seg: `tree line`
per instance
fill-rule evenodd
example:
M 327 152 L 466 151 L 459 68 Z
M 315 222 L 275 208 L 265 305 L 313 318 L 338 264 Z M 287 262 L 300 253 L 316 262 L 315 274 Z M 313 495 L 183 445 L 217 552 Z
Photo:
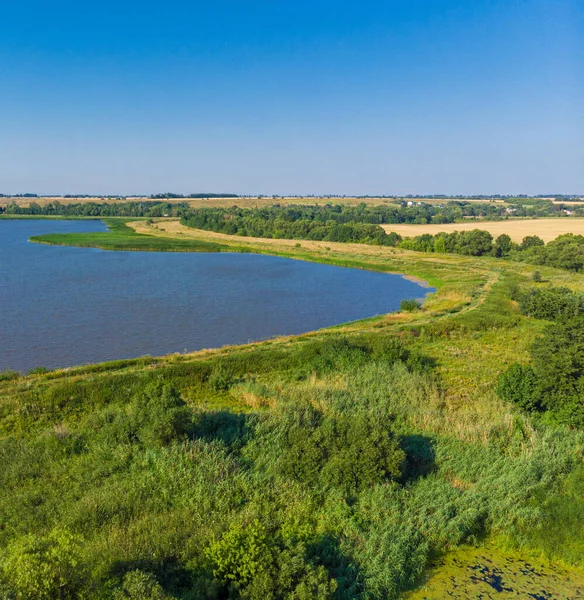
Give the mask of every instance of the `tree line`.
M 490 256 L 528 262 L 532 264 L 550 266 L 579 272 L 584 270 L 584 236 L 568 234 L 560 236 L 546 245 L 542 239 L 534 235 L 524 237 L 521 243 L 514 243 L 509 235 L 503 234 L 494 239 L 488 231 L 477 229 L 459 232 L 428 234 L 405 238 L 394 232 L 386 232 L 379 224 L 391 222 L 398 213 L 403 222 L 412 222 L 413 215 L 426 209 L 422 207 L 371 207 L 361 204 L 356 206 L 331 205 L 319 206 L 275 206 L 252 209 L 233 208 L 229 209 L 207 208 L 192 210 L 184 214 L 181 221 L 185 226 L 233 235 L 281 239 L 303 239 L 336 242 L 351 242 L 398 247 L 419 252 L 457 254 L 471 256 Z
M 107 203 L 86 202 L 74 203 L 60 203 L 58 200 L 42 205 L 32 201 L 28 206 L 21 206 L 14 203 L 4 207 L 0 207 L 0 214 L 15 215 L 64 216 L 97 217 L 150 217 L 154 218 L 167 216 L 172 217 L 180 217 L 190 210 L 188 203 L 172 203 L 156 201 L 142 201 Z

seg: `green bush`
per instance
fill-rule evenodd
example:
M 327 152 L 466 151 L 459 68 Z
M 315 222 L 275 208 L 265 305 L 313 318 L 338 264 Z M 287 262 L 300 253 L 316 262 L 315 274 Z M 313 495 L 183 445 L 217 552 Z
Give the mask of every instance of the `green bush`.
M 520 293 L 518 298 L 520 310 L 525 315 L 541 319 L 556 320 L 554 319 L 574 317 L 584 314 L 584 294 L 574 292 L 568 288 L 564 287 L 545 287 L 536 289 L 532 288 Z
M 364 412 L 346 416 L 329 416 L 309 404 L 285 407 L 279 415 L 268 418 L 258 426 L 257 434 L 259 447 L 272 447 L 275 451 L 274 471 L 280 476 L 293 479 L 312 488 L 324 491 L 334 489 L 348 495 L 354 495 L 364 488 L 400 477 L 405 455 L 387 423 L 383 423 Z
M 536 388 L 536 376 L 533 368 L 529 365 L 524 365 L 516 363 L 510 366 L 500 377 L 497 387 L 497 393 L 503 400 L 514 403 L 524 410 L 529 411 L 535 411 L 540 409 L 541 405 L 538 399 L 538 392 Z
M 515 364 L 502 374 L 498 383 L 497 392 L 502 399 L 513 402 L 526 411 L 543 411 L 549 413 L 554 420 L 575 427 L 584 428 L 584 319 L 573 319 L 558 322 L 548 327 L 543 336 L 534 343 L 531 349 L 532 365 Z
M 43 374 L 48 372 L 47 368 L 43 366 L 39 366 L 32 369 L 28 371 L 28 374 L 31 375 Z
M 3 578 L 7 584 L 9 593 L 13 597 L 24 600 L 73 600 L 79 598 L 85 585 L 84 569 L 80 559 L 81 551 L 80 539 L 65 531 L 55 529 L 47 535 L 30 534 L 16 539 L 2 552 L 0 565 Z
M 0 382 L 3 381 L 11 381 L 17 379 L 20 375 L 17 371 L 8 370 L 0 372 Z
M 154 575 L 137 569 L 127 573 L 124 577 L 122 589 L 114 591 L 113 600 L 171 600 L 171 596 L 167 595 L 156 579 Z
M 414 312 L 420 310 L 421 306 L 418 300 L 414 299 L 403 299 L 400 304 L 400 312 Z

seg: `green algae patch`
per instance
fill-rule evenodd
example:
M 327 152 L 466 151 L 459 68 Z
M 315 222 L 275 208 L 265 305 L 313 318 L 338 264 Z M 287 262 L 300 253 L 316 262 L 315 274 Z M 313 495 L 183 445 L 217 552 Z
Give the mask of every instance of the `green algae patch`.
M 490 599 L 495 598 L 528 598 L 536 600 L 584 598 L 584 570 L 552 563 L 521 553 L 500 550 L 492 546 L 478 548 L 466 548 L 447 554 L 436 567 L 429 572 L 426 580 L 414 591 L 406 595 L 407 600 L 430 600 L 446 598 L 465 600 L 472 598 Z

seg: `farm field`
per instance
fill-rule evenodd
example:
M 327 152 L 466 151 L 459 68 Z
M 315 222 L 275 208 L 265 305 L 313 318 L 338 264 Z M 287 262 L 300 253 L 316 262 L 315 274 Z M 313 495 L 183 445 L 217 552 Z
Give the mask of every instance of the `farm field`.
M 521 242 L 525 236 L 537 235 L 547 243 L 562 234 L 571 233 L 584 235 L 584 219 L 572 217 L 565 218 L 533 219 L 523 219 L 500 221 L 493 222 L 473 220 L 461 223 L 437 224 L 392 224 L 382 225 L 386 232 L 394 232 L 404 237 L 412 237 L 427 234 L 435 235 L 440 232 L 468 231 L 478 229 L 489 231 L 495 237 L 506 233 L 516 242 Z

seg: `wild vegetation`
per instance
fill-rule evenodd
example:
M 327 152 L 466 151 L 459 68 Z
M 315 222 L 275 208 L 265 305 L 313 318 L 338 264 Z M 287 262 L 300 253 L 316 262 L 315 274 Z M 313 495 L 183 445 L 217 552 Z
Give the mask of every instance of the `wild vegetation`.
M 543 336 L 535 341 L 530 350 L 531 361 L 527 364 L 515 363 L 501 376 L 498 387 L 498 394 L 505 400 L 513 402 L 527 412 L 545 414 L 547 419 L 584 430 L 584 294 L 565 287 L 548 287 L 541 289 L 531 289 L 515 292 L 521 311 L 530 316 L 555 322 L 546 328 Z
M 4 493 L 0 496 L 0 588 L 5 598 L 394 598 L 422 584 L 428 567 L 439 564 L 444 553 L 462 546 L 513 548 L 572 565 L 584 582 L 583 471 L 584 434 L 578 421 L 566 419 L 575 396 L 549 386 L 562 409 L 552 416 L 546 405 L 526 406 L 501 392 L 500 376 L 516 361 L 537 368 L 565 346 L 566 336 L 581 336 L 571 329 L 549 329 L 564 323 L 555 316 L 577 313 L 584 282 L 577 273 L 539 266 L 542 283 L 533 282 L 533 267 L 488 256 L 433 255 L 383 247 L 351 258 L 340 243 L 322 253 L 292 246 L 286 251 L 298 257 L 358 262 L 363 266 L 418 274 L 439 288 L 420 310 L 406 303 L 400 313 L 302 337 L 185 356 L 140 359 L 23 376 L 13 373 L 0 378 L 0 476 Z M 584 346 L 576 342 L 571 365 L 584 364 Z M 546 588 L 540 577 L 537 590 L 524 588 L 524 596 Z M 580 385 L 574 370 L 571 391 Z M 547 349 L 540 355 L 532 354 L 535 346 Z
M 128 219 L 103 219 L 108 228 L 107 232 L 76 233 L 60 234 L 50 234 L 39 236 L 34 236 L 30 238 L 33 242 L 57 245 L 69 245 L 83 247 L 97 247 L 107 250 L 161 251 L 217 252 L 223 250 L 227 250 L 228 246 L 214 242 L 194 240 L 172 240 L 172 242 L 137 233 L 126 225 Z

